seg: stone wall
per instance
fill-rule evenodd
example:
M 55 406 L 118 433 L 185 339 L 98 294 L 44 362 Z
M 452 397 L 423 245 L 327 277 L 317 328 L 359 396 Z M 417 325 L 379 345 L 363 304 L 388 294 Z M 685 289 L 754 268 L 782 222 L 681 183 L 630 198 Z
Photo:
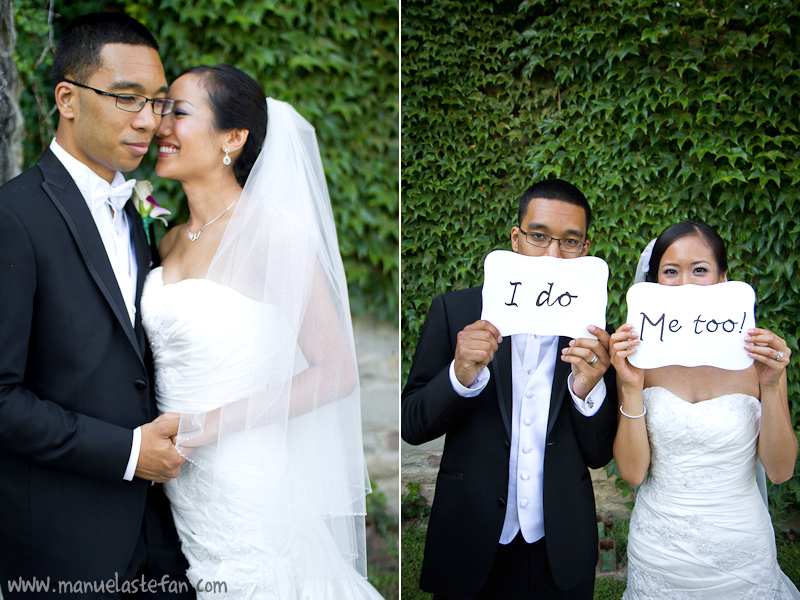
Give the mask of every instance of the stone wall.
M 399 516 L 399 331 L 396 325 L 377 321 L 369 317 L 354 318 L 354 329 L 356 350 L 361 387 L 363 434 L 366 461 L 370 479 L 373 483 L 375 492 L 383 493 L 387 500 L 386 511 Z

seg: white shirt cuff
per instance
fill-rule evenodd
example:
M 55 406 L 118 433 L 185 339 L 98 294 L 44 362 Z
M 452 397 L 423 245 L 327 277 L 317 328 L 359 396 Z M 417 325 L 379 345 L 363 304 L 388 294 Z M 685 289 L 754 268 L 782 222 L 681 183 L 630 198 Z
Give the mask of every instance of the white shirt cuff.
M 574 381 L 574 376 L 571 372 L 568 377 L 568 389 L 571 395 L 576 408 L 586 417 L 590 417 L 597 413 L 605 400 L 607 391 L 603 377 L 587 395 L 584 400 L 576 396 L 573 389 Z
M 449 376 L 451 384 L 455 392 L 461 397 L 470 398 L 476 396 L 482 392 L 486 386 L 490 378 L 490 373 L 488 367 L 484 367 L 479 373 L 474 382 L 466 387 L 462 385 L 455 375 L 454 364 L 454 359 L 449 366 Z
M 142 438 L 141 427 L 138 427 L 133 430 L 133 438 L 130 456 L 125 473 L 124 472 L 123 480 L 130 481 L 133 479 L 138 462 L 139 454 L 140 456 Z

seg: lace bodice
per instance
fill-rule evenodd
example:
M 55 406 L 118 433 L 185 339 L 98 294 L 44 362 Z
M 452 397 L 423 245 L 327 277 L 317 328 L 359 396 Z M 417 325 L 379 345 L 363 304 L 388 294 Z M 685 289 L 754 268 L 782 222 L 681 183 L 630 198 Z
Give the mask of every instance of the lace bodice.
M 664 388 L 653 387 L 645 389 L 644 400 L 647 411 L 647 427 L 651 449 L 650 486 L 657 486 L 662 492 L 680 496 L 687 493 L 725 494 L 748 488 L 753 482 L 757 440 L 760 428 L 761 408 L 759 400 L 746 394 L 730 394 L 691 404 Z
M 762 408 L 758 399 L 742 393 L 730 394 L 691 404 L 661 386 L 644 389 L 647 429 L 651 450 L 651 464 L 648 474 L 638 492 L 630 526 L 628 584 L 624 600 L 790 600 L 800 598 L 798 591 L 778 567 L 772 522 L 755 480 L 755 469 Z
M 282 332 L 282 321 L 274 308 L 251 300 L 229 288 L 204 279 L 187 279 L 174 284 L 163 284 L 163 269 L 159 266 L 148 275 L 142 297 L 142 316 L 153 353 L 156 370 L 156 394 L 160 412 L 202 412 L 240 398 L 250 389 L 251 378 L 258 374 L 266 388 L 269 384 L 269 374 L 275 370 L 278 361 L 287 359 L 276 351 L 280 344 L 261 339 L 264 331 L 271 331 L 276 341 Z M 265 320 L 272 325 L 265 328 L 261 323 Z

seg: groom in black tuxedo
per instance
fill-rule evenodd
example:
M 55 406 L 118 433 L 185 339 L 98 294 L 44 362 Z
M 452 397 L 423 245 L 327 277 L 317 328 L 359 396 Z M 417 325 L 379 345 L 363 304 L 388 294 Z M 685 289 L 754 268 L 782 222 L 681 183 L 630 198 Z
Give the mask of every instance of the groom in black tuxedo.
M 5 599 L 51 597 L 61 582 L 94 588 L 75 597 L 120 598 L 119 590 L 133 592 L 145 585 L 153 592 L 146 597 L 193 598 L 194 591 L 185 579 L 186 565 L 160 484 L 177 476 L 183 461 L 170 440 L 178 428 L 177 420 L 157 420 L 151 363 L 139 309 L 142 288 L 152 260 L 139 215 L 128 200 L 131 190 L 120 173 L 136 169 L 171 101 L 164 101 L 168 87 L 155 40 L 141 24 L 122 14 L 96 13 L 81 17 L 66 27 L 55 51 L 52 74 L 59 117 L 56 137 L 37 165 L 0 188 L 0 588 Z M 50 583 L 50 593 L 13 591 L 12 585 L 35 580 Z
M 597 339 L 523 335 L 501 338 L 493 324 L 481 320 L 481 287 L 436 296 L 422 328 L 410 374 L 402 395 L 402 438 L 410 444 L 420 444 L 446 434 L 429 526 L 420 586 L 440 600 L 592 599 L 598 540 L 593 491 L 588 467 L 601 468 L 611 459 L 616 423 L 616 385 L 608 354 L 608 332 L 590 326 Z M 586 234 L 591 223 L 591 210 L 583 194 L 568 182 L 550 179 L 527 189 L 519 202 L 519 224 L 511 229 L 512 250 L 525 255 L 570 258 L 585 255 L 590 245 Z

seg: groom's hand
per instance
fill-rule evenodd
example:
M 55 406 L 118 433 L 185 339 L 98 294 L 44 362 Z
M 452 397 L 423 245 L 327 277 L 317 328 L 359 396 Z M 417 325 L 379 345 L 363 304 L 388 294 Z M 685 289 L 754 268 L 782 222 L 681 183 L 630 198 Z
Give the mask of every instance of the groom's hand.
M 588 394 L 603 377 L 610 365 L 610 359 L 608 354 L 610 335 L 604 329 L 590 325 L 587 330 L 598 339 L 580 338 L 570 341 L 569 346 L 562 350 L 562 360 L 571 364 L 572 372 L 574 377 L 573 390 L 577 397 L 585 399 Z
M 177 434 L 180 421 L 180 414 L 170 418 L 160 417 L 154 421 L 141 427 L 142 441 L 135 476 L 155 482 L 162 483 L 177 477 L 185 458 L 179 454 L 174 445 L 173 440 Z
M 455 376 L 462 385 L 468 387 L 474 382 L 478 375 L 491 361 L 502 339 L 496 327 L 488 321 L 480 320 L 467 326 L 458 333 L 454 361 L 454 368 Z

